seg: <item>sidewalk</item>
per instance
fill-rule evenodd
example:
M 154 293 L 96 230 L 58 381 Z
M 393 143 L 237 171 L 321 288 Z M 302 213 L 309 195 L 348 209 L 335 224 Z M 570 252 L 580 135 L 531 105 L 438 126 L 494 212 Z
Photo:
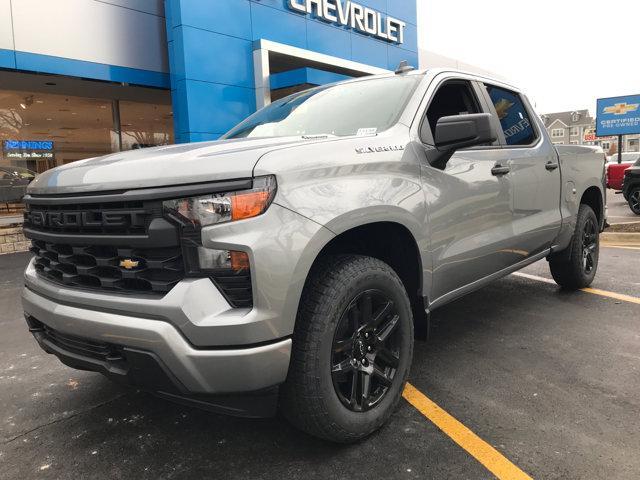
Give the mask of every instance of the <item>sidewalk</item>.
M 23 222 L 23 216 L 22 214 L 18 214 L 16 215 L 12 215 L 0 216 L 0 226 L 6 226 L 16 224 L 22 224 Z

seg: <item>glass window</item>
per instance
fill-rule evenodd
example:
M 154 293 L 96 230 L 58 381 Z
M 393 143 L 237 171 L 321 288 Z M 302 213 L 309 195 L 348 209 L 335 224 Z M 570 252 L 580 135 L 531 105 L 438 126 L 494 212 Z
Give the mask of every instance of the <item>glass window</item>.
M 572 136 L 579 136 L 580 134 L 580 128 L 578 127 L 571 127 L 570 134 Z
M 426 114 L 431 130 L 435 136 L 435 131 L 438 120 L 443 117 L 467 114 L 481 113 L 476 97 L 469 82 L 465 81 L 454 80 L 439 87 L 432 99 Z
M 81 159 L 99 156 L 119 151 L 173 143 L 173 117 L 170 105 L 133 102 L 40 93 L 24 91 L 0 91 L 0 166 L 21 167 L 39 173 L 51 168 Z M 117 130 L 114 112 L 118 111 L 119 106 L 121 134 Z
M 0 91 L 0 139 L 2 143 L 2 155 L 0 165 L 21 167 L 40 173 L 50 168 L 77 160 L 113 152 L 116 138 L 113 128 L 111 101 L 98 99 L 17 91 Z
M 383 131 L 394 125 L 408 100 L 422 78 L 422 75 L 407 75 L 373 79 L 316 88 L 292 95 L 272 103 L 254 114 L 228 132 L 223 138 L 296 136 L 307 135 L 327 135 L 344 136 L 355 135 L 360 132 L 373 133 Z
M 564 137 L 564 129 L 552 129 L 551 135 L 553 138 Z
M 516 93 L 511 91 L 490 85 L 486 87 L 500 121 L 507 144 L 511 146 L 532 144 L 537 138 L 536 132 L 529 115 L 520 96 Z
M 120 101 L 119 106 L 122 137 L 122 150 L 129 150 L 170 144 L 174 142 L 172 109 L 170 105 L 160 105 L 127 101 Z

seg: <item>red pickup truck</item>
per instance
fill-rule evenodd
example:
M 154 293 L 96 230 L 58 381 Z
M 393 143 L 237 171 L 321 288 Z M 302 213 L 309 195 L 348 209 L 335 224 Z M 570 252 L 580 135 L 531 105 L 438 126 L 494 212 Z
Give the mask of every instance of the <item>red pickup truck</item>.
M 616 191 L 621 191 L 623 183 L 625 170 L 634 164 L 640 157 L 640 153 L 636 152 L 628 152 L 622 154 L 622 162 L 618 164 L 618 158 L 617 154 L 610 157 L 610 160 L 607 164 L 607 187 Z

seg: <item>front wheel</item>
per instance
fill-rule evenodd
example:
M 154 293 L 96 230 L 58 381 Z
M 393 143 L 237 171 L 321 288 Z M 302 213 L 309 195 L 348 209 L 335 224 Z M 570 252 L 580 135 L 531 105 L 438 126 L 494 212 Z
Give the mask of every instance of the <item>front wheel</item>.
M 640 215 L 640 186 L 636 186 L 629 192 L 628 199 L 628 203 L 630 208 L 635 215 Z
M 407 378 L 413 351 L 413 320 L 409 299 L 401 281 L 391 267 L 376 258 L 353 255 L 327 257 L 319 260 L 312 270 L 304 289 L 294 331 L 292 357 L 287 381 L 283 387 L 280 408 L 282 414 L 297 427 L 315 436 L 336 442 L 347 443 L 362 439 L 382 426 L 393 412 L 398 403 Z
M 572 290 L 588 287 L 595 277 L 599 258 L 599 222 L 592 208 L 584 204 L 580 204 L 575 231 L 571 241 L 569 256 L 562 255 L 552 256 L 549 260 L 550 269 L 552 276 L 558 285 L 565 289 Z

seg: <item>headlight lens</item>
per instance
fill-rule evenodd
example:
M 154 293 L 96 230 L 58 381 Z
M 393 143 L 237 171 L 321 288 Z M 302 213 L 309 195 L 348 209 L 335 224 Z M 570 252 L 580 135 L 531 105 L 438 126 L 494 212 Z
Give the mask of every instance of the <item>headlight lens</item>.
M 162 202 L 165 212 L 178 218 L 182 221 L 191 224 L 195 227 L 200 227 L 258 216 L 266 211 L 273 200 L 276 192 L 276 180 L 274 176 L 255 177 L 252 189 L 233 192 L 212 194 L 201 196 L 169 200 Z

